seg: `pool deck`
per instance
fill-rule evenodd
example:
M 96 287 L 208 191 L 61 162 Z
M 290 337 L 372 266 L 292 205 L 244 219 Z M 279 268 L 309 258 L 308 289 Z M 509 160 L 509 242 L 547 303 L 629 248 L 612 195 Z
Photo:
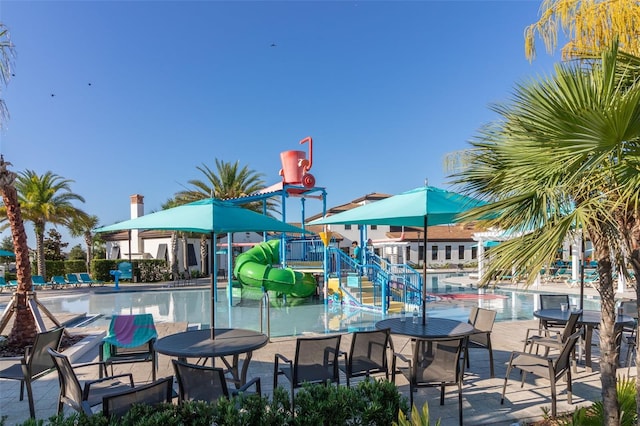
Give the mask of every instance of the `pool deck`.
M 537 320 L 531 320 L 498 322 L 494 325 L 492 339 L 495 362 L 495 378 L 489 378 L 488 351 L 483 349 L 471 349 L 471 368 L 466 371 L 463 390 L 464 422 L 470 425 L 523 425 L 543 418 L 546 411 L 550 410 L 550 393 L 548 381 L 528 376 L 524 388 L 520 388 L 519 375 L 513 371 L 507 387 L 505 403 L 501 406 L 500 399 L 506 368 L 511 351 L 522 350 L 525 329 L 537 327 Z M 601 398 L 598 356 L 598 348 L 594 345 L 594 372 L 587 372 L 583 366 L 578 365 L 578 373 L 574 374 L 573 405 L 566 403 L 566 389 L 562 381 L 558 386 L 558 412 L 569 412 L 580 406 L 588 405 Z M 247 377 L 260 377 L 263 394 L 271 394 L 273 387 L 272 381 L 274 354 L 279 352 L 293 359 L 296 339 L 292 337 L 275 338 L 264 347 L 254 352 Z M 439 390 L 435 388 L 419 389 L 415 397 L 415 404 L 420 407 L 428 401 L 432 420 L 441 419 L 443 426 L 457 424 L 457 400 L 455 387 L 447 387 L 444 406 L 439 406 Z M 5 425 L 13 425 L 28 419 L 28 401 L 19 401 L 19 381 L 0 380 L 0 416 L 7 416 Z M 55 414 L 59 387 L 56 373 L 52 373 L 33 383 L 37 418 L 44 419 Z M 97 338 L 90 339 L 74 358 L 74 362 L 88 362 L 97 360 L 97 343 L 104 329 L 82 329 L 82 333 L 93 332 Z M 123 365 L 116 372 L 132 372 L 137 384 L 151 381 L 150 363 Z M 570 287 L 563 283 L 546 283 L 533 290 L 554 293 L 579 294 L 579 288 Z M 160 337 L 186 330 L 186 323 L 158 323 L 157 328 Z M 173 374 L 170 357 L 159 354 L 159 365 L 158 378 Z M 398 336 L 392 336 L 396 351 L 408 354 L 410 349 L 409 339 Z M 103 287 L 82 288 L 61 290 L 72 292 L 103 291 L 109 290 L 109 285 Z M 408 383 L 400 376 L 397 381 L 401 392 L 408 394 Z M 166 285 L 136 285 L 141 290 L 166 289 Z M 618 298 L 635 298 L 635 291 L 629 288 Z M 350 340 L 349 334 L 343 334 L 342 350 L 347 350 Z M 473 281 L 467 278 L 458 278 L 460 285 L 472 285 Z M 598 295 L 594 288 L 585 288 L 586 297 Z M 10 294 L 0 292 L 0 304 L 10 299 Z M 523 289 L 520 285 L 502 283 L 499 287 Z M 619 375 L 627 375 L 627 368 L 620 368 Z M 84 378 L 95 378 L 91 369 Z M 632 377 L 637 374 L 634 366 L 631 370 Z M 207 285 L 206 279 L 195 285 Z M 48 291 L 41 291 L 41 297 L 46 297 Z M 284 378 L 282 384 L 288 387 L 288 382 Z M 70 413 L 71 409 L 65 408 L 65 413 Z M 72 328 L 71 333 L 80 331 Z

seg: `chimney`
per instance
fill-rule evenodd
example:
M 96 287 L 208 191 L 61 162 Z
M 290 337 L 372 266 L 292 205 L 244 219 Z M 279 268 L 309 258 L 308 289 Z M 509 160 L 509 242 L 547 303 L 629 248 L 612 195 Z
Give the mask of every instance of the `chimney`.
M 143 203 L 144 196 L 138 194 L 130 195 L 131 207 L 130 211 L 131 215 L 131 219 L 135 219 L 144 215 L 144 201 Z M 135 229 L 131 231 L 131 242 L 130 253 L 133 255 L 143 253 L 144 244 L 142 240 L 139 235 L 139 231 Z
M 133 219 L 140 217 L 144 215 L 144 201 L 143 203 L 144 196 L 138 194 L 130 195 L 131 205 L 131 213 L 130 218 Z

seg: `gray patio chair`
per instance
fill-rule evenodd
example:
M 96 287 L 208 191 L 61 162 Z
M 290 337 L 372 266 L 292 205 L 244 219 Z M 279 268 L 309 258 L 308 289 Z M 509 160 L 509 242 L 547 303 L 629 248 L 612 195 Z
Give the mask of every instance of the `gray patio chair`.
M 47 351 L 49 348 L 58 349 L 62 338 L 64 328 L 58 328 L 47 332 L 38 333 L 35 338 L 33 345 L 25 348 L 25 355 L 21 358 L 14 358 L 10 360 L 3 360 L 0 364 L 0 379 L 20 380 L 20 402 L 24 397 L 24 388 L 26 387 L 29 406 L 29 410 L 31 418 L 35 418 L 35 410 L 32 387 L 31 383 L 54 370 L 54 364 Z
M 490 376 L 492 379 L 494 376 L 494 361 L 491 340 L 491 335 L 497 312 L 492 310 L 476 307 L 472 309 L 469 319 L 469 323 L 478 331 L 469 336 L 467 344 L 465 347 L 464 354 L 467 368 L 470 368 L 470 364 L 469 349 L 480 348 L 487 349 L 489 354 Z
M 566 294 L 540 294 L 539 297 L 540 305 L 540 309 L 561 309 L 561 305 L 565 304 L 570 307 L 569 300 L 569 296 Z M 540 329 L 564 329 L 564 322 L 551 321 L 540 319 Z
M 339 367 L 345 373 L 347 386 L 350 386 L 350 379 L 354 377 L 370 376 L 371 374 L 384 373 L 387 381 L 389 377 L 387 349 L 391 346 L 390 329 L 386 329 L 369 331 L 360 331 L 352 333 L 352 339 L 349 353 L 347 354 L 345 363 Z
M 633 325 L 623 325 L 622 330 L 622 338 L 627 345 L 627 353 L 625 361 L 625 365 L 628 369 L 628 374 L 634 357 L 637 345 L 637 336 L 636 331 L 638 320 L 638 307 L 637 300 L 626 300 L 620 302 L 620 307 L 622 311 L 623 315 L 630 316 L 635 320 Z
M 112 419 L 124 416 L 134 404 L 157 405 L 164 403 L 171 403 L 173 395 L 173 376 L 159 379 L 147 384 L 137 386 L 104 396 L 102 399 L 102 411 L 105 417 Z
M 213 402 L 222 397 L 228 398 L 245 392 L 254 385 L 257 394 L 261 396 L 261 383 L 259 377 L 254 378 L 238 389 L 229 390 L 223 369 L 219 368 L 187 363 L 173 359 L 172 361 L 178 385 L 178 390 L 179 403 L 186 401 L 198 401 Z
M 58 400 L 57 413 L 61 414 L 65 404 L 77 411 L 89 415 L 93 414 L 92 408 L 102 403 L 103 396 L 116 392 L 132 388 L 134 384 L 131 373 L 122 374 L 114 376 L 105 377 L 101 379 L 85 381 L 82 386 L 76 374 L 76 369 L 97 365 L 99 365 L 104 369 L 104 363 L 89 363 L 74 365 L 73 367 L 67 356 L 52 349 L 48 349 L 49 358 L 52 359 L 58 372 L 60 391 Z
M 543 346 L 545 349 L 544 357 L 548 355 L 550 349 L 554 349 L 561 350 L 564 343 L 575 331 L 578 323 L 578 320 L 582 314 L 582 310 L 580 310 L 571 312 L 563 330 L 560 332 L 554 330 L 542 329 L 528 329 L 527 332 L 524 345 L 523 352 L 527 352 L 527 346 L 528 348 L 528 352 L 531 353 L 535 344 L 536 347 L 536 353 L 537 355 L 539 346 Z
M 445 390 L 446 386 L 457 386 L 458 392 L 459 425 L 463 424 L 462 390 L 464 374 L 464 362 L 461 358 L 461 354 L 466 341 L 466 337 L 451 338 L 431 340 L 418 338 L 414 341 L 412 357 L 408 358 L 401 353 L 394 353 L 392 368 L 392 380 L 394 384 L 397 370 L 406 377 L 409 382 L 410 390 L 410 406 L 413 407 L 413 395 L 419 387 L 440 387 L 440 405 L 444 405 Z M 407 367 L 396 368 L 397 358 L 406 363 Z
M 527 372 L 539 377 L 545 378 L 550 381 L 552 405 L 552 417 L 557 416 L 556 398 L 556 383 L 564 376 L 566 376 L 567 388 L 567 402 L 572 405 L 571 356 L 576 344 L 582 333 L 582 328 L 573 333 L 564 343 L 560 354 L 555 356 L 543 356 L 522 352 L 512 352 L 507 369 L 501 399 L 501 405 L 504 404 L 504 399 L 508 380 L 511 370 L 515 368 L 520 369 L 522 373 L 521 387 L 524 387 L 524 383 Z
M 300 387 L 305 383 L 339 383 L 339 371 L 338 358 L 341 354 L 340 349 L 341 335 L 326 336 L 309 338 L 297 338 L 295 356 L 293 361 L 276 352 L 274 362 L 274 378 L 273 389 L 277 388 L 279 375 L 283 375 L 289 380 L 291 388 L 291 403 L 293 408 L 295 401 L 294 390 Z

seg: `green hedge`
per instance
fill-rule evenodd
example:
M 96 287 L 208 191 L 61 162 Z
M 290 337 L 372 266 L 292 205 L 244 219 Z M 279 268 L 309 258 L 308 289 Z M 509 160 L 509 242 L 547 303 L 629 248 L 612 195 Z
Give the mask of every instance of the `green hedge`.
M 140 259 L 131 261 L 133 270 L 134 282 L 153 282 L 168 281 L 170 277 L 168 262 L 162 259 Z M 122 262 L 129 262 L 125 259 L 93 259 L 91 262 L 91 274 L 94 279 L 109 282 L 114 281 L 114 277 L 110 273 L 111 270 L 117 269 L 117 265 Z
M 296 403 L 295 410 L 291 409 L 289 392 L 281 387 L 275 389 L 271 401 L 268 397 L 255 395 L 237 396 L 229 400 L 223 398 L 212 404 L 201 402 L 188 402 L 181 405 L 169 404 L 153 407 L 142 405 L 134 405 L 125 416 L 118 420 L 114 419 L 110 422 L 100 414 L 89 417 L 83 414 L 72 414 L 67 417 L 55 416 L 45 421 L 26 420 L 22 425 L 81 426 L 131 425 L 142 426 L 162 425 L 167 426 L 189 425 L 198 426 L 222 425 L 229 426 L 274 426 L 289 425 L 294 426 L 319 425 L 336 426 L 357 425 L 388 426 L 398 421 L 398 413 L 402 410 L 405 414 L 408 409 L 407 398 L 402 396 L 393 383 L 382 380 L 366 380 L 353 387 L 329 385 L 306 385 L 296 393 Z

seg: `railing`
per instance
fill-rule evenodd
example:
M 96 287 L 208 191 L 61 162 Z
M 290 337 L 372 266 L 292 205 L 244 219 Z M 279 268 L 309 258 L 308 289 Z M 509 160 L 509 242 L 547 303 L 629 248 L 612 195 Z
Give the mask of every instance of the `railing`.
M 263 291 L 263 295 L 260 301 L 259 311 L 260 315 L 260 332 L 264 334 L 264 322 L 266 322 L 267 335 L 269 342 L 271 341 L 270 336 L 270 305 L 269 296 L 267 291 Z

